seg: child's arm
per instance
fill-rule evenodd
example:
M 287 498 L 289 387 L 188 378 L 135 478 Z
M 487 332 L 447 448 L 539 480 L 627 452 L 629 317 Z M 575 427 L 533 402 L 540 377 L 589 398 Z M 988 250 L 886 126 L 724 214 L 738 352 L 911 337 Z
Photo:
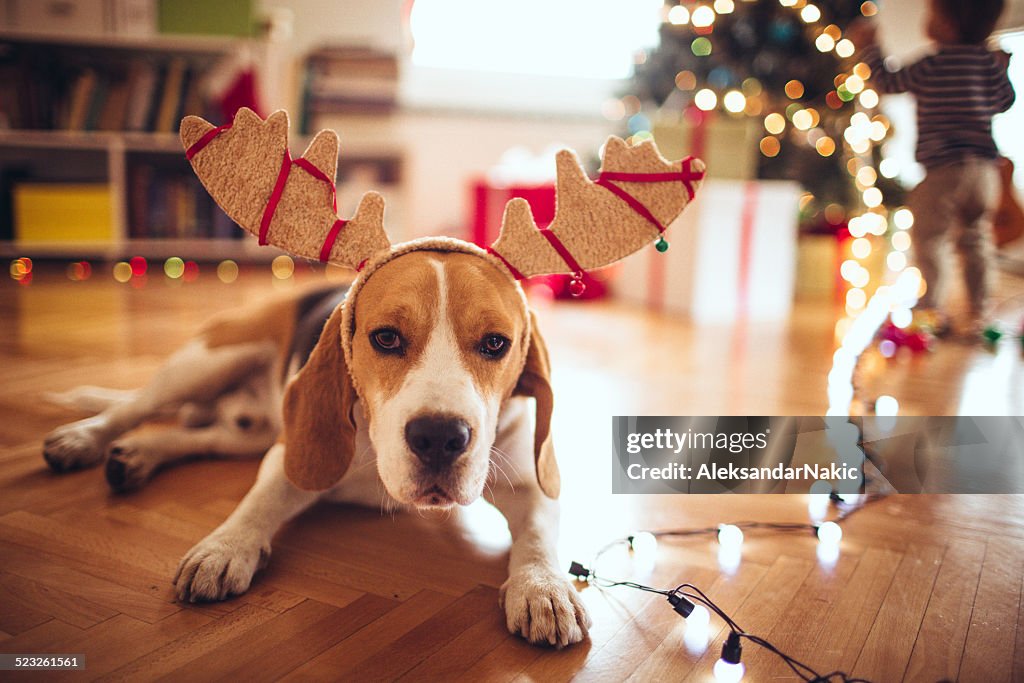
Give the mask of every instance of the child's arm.
M 890 72 L 885 68 L 882 54 L 877 42 L 877 30 L 873 22 L 862 20 L 852 24 L 846 34 L 857 46 L 861 47 L 859 58 L 871 69 L 871 82 L 879 92 L 884 94 L 908 92 L 913 92 L 918 88 L 927 70 L 927 57 L 905 68 Z
M 995 96 L 997 114 L 1007 111 L 1015 102 L 1015 92 L 1010 81 L 1007 69 L 1011 55 L 1003 51 L 998 51 L 993 53 L 997 65 L 1001 70 L 1001 75 Z

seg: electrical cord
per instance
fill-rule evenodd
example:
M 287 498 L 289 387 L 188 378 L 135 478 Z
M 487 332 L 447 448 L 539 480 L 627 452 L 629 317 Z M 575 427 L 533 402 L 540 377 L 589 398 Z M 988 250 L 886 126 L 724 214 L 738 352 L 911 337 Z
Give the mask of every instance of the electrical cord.
M 689 583 L 683 583 L 671 589 L 663 589 L 636 582 L 611 579 L 598 574 L 596 570 L 598 559 L 612 549 L 621 545 L 632 549 L 635 535 L 609 542 L 596 552 L 589 569 L 577 562 L 572 562 L 569 572 L 579 580 L 589 582 L 600 588 L 624 587 L 665 596 L 676 612 L 687 619 L 698 603 L 719 616 L 731 630 L 723 646 L 721 663 L 737 666 L 740 662 L 743 640 L 763 648 L 778 657 L 805 683 L 871 683 L 838 670 L 823 674 L 779 649 L 768 640 L 746 631 L 698 587 Z M 747 521 L 730 525 L 743 529 L 754 529 L 784 532 L 799 531 L 816 531 L 823 523 L 776 523 Z M 833 493 L 830 500 L 840 509 L 834 521 L 845 520 L 868 504 L 886 496 L 879 494 L 866 494 L 855 504 L 849 504 Z M 718 533 L 724 525 L 713 527 L 653 531 L 647 532 L 656 538 L 681 538 Z

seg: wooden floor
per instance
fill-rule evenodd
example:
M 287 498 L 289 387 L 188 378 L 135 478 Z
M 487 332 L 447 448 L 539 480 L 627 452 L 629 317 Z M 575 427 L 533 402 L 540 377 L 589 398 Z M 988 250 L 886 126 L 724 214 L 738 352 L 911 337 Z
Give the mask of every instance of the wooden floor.
M 162 360 L 211 312 L 256 299 L 274 288 L 265 266 L 226 286 L 207 274 L 192 284 L 151 277 L 144 287 L 118 284 L 104 274 L 73 284 L 59 272 L 38 271 L 31 286 L 0 283 L 0 635 L 0 653 L 85 653 L 86 672 L 0 675 L 1 680 L 439 680 L 709 680 L 725 634 L 721 621 L 713 619 L 709 643 L 685 637 L 686 625 L 660 597 L 624 589 L 580 589 L 595 621 L 589 642 L 561 651 L 532 647 L 506 633 L 496 597 L 506 571 L 507 532 L 493 510 L 477 504 L 456 516 L 382 515 L 376 510 L 322 506 L 302 516 L 280 535 L 270 564 L 246 595 L 217 605 L 180 605 L 172 597 L 170 578 L 181 555 L 227 516 L 254 478 L 256 462 L 196 462 L 168 470 L 137 494 L 111 495 L 97 470 L 55 476 L 43 464 L 39 445 L 47 430 L 79 416 L 42 401 L 41 394 L 86 383 L 128 388 L 143 384 Z M 833 565 L 818 560 L 812 537 L 748 533 L 740 565 L 731 573 L 719 568 L 714 538 L 663 541 L 649 583 L 669 587 L 686 580 L 701 587 L 742 625 L 823 672 L 840 669 L 874 681 L 1024 681 L 1024 496 L 894 496 L 869 506 L 845 522 L 841 554 Z M 835 345 L 833 310 L 825 303 L 801 303 L 789 325 L 707 330 L 610 305 L 537 304 L 556 368 L 556 440 L 564 478 L 561 559 L 587 562 L 604 542 L 637 529 L 697 527 L 738 520 L 807 521 L 807 500 L 801 496 L 611 496 L 608 452 L 611 414 L 822 414 L 826 405 L 825 383 Z M 860 398 L 886 393 L 897 397 L 905 412 L 949 414 L 985 404 L 985 413 L 1021 413 L 1020 388 L 1006 378 L 1021 377 L 1020 350 L 1007 345 L 994 352 L 945 344 L 934 354 L 871 365 Z M 795 680 L 790 671 L 768 652 L 744 647 L 747 681 Z M 635 567 L 613 551 L 602 566 L 606 574 L 628 578 Z

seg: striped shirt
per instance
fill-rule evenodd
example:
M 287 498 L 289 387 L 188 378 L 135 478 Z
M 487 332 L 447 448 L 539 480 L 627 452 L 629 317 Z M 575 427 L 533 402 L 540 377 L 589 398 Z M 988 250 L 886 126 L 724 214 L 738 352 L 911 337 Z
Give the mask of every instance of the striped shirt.
M 992 136 L 992 117 L 1009 109 L 1016 97 L 1008 77 L 1006 65 L 983 45 L 941 45 L 936 53 L 925 57 L 910 66 L 894 71 L 886 70 L 878 47 L 872 44 L 863 51 L 863 60 L 872 70 L 871 81 L 881 93 L 909 92 L 915 95 L 917 102 L 918 139 L 916 153 L 917 160 L 928 169 L 960 161 L 967 157 L 997 158 L 998 151 Z

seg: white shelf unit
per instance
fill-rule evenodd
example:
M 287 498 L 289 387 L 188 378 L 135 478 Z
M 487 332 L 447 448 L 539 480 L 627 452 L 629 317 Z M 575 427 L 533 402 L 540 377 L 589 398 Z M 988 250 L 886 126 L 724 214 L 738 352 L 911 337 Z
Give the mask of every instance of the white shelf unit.
M 133 153 L 180 155 L 184 165 L 184 152 L 176 133 L 164 133 L 116 131 L 76 132 L 61 130 L 9 130 L 0 130 L 0 153 L 16 153 L 29 158 L 63 150 L 96 155 L 97 162 L 105 165 L 111 204 L 112 240 L 102 242 L 38 242 L 0 239 L 0 253 L 5 257 L 19 256 L 117 259 L 138 255 L 150 258 L 180 257 L 206 260 L 231 258 L 265 262 L 280 253 L 277 249 L 261 249 L 254 240 L 213 238 L 159 239 L 130 238 L 128 226 L 128 156 Z M 76 36 L 7 30 L 0 30 L 0 43 L 52 46 L 54 50 L 100 52 L 127 60 L 139 56 L 174 57 L 207 60 L 212 65 L 240 50 L 260 48 L 263 41 L 228 37 L 192 36 L 120 36 L 116 35 Z

